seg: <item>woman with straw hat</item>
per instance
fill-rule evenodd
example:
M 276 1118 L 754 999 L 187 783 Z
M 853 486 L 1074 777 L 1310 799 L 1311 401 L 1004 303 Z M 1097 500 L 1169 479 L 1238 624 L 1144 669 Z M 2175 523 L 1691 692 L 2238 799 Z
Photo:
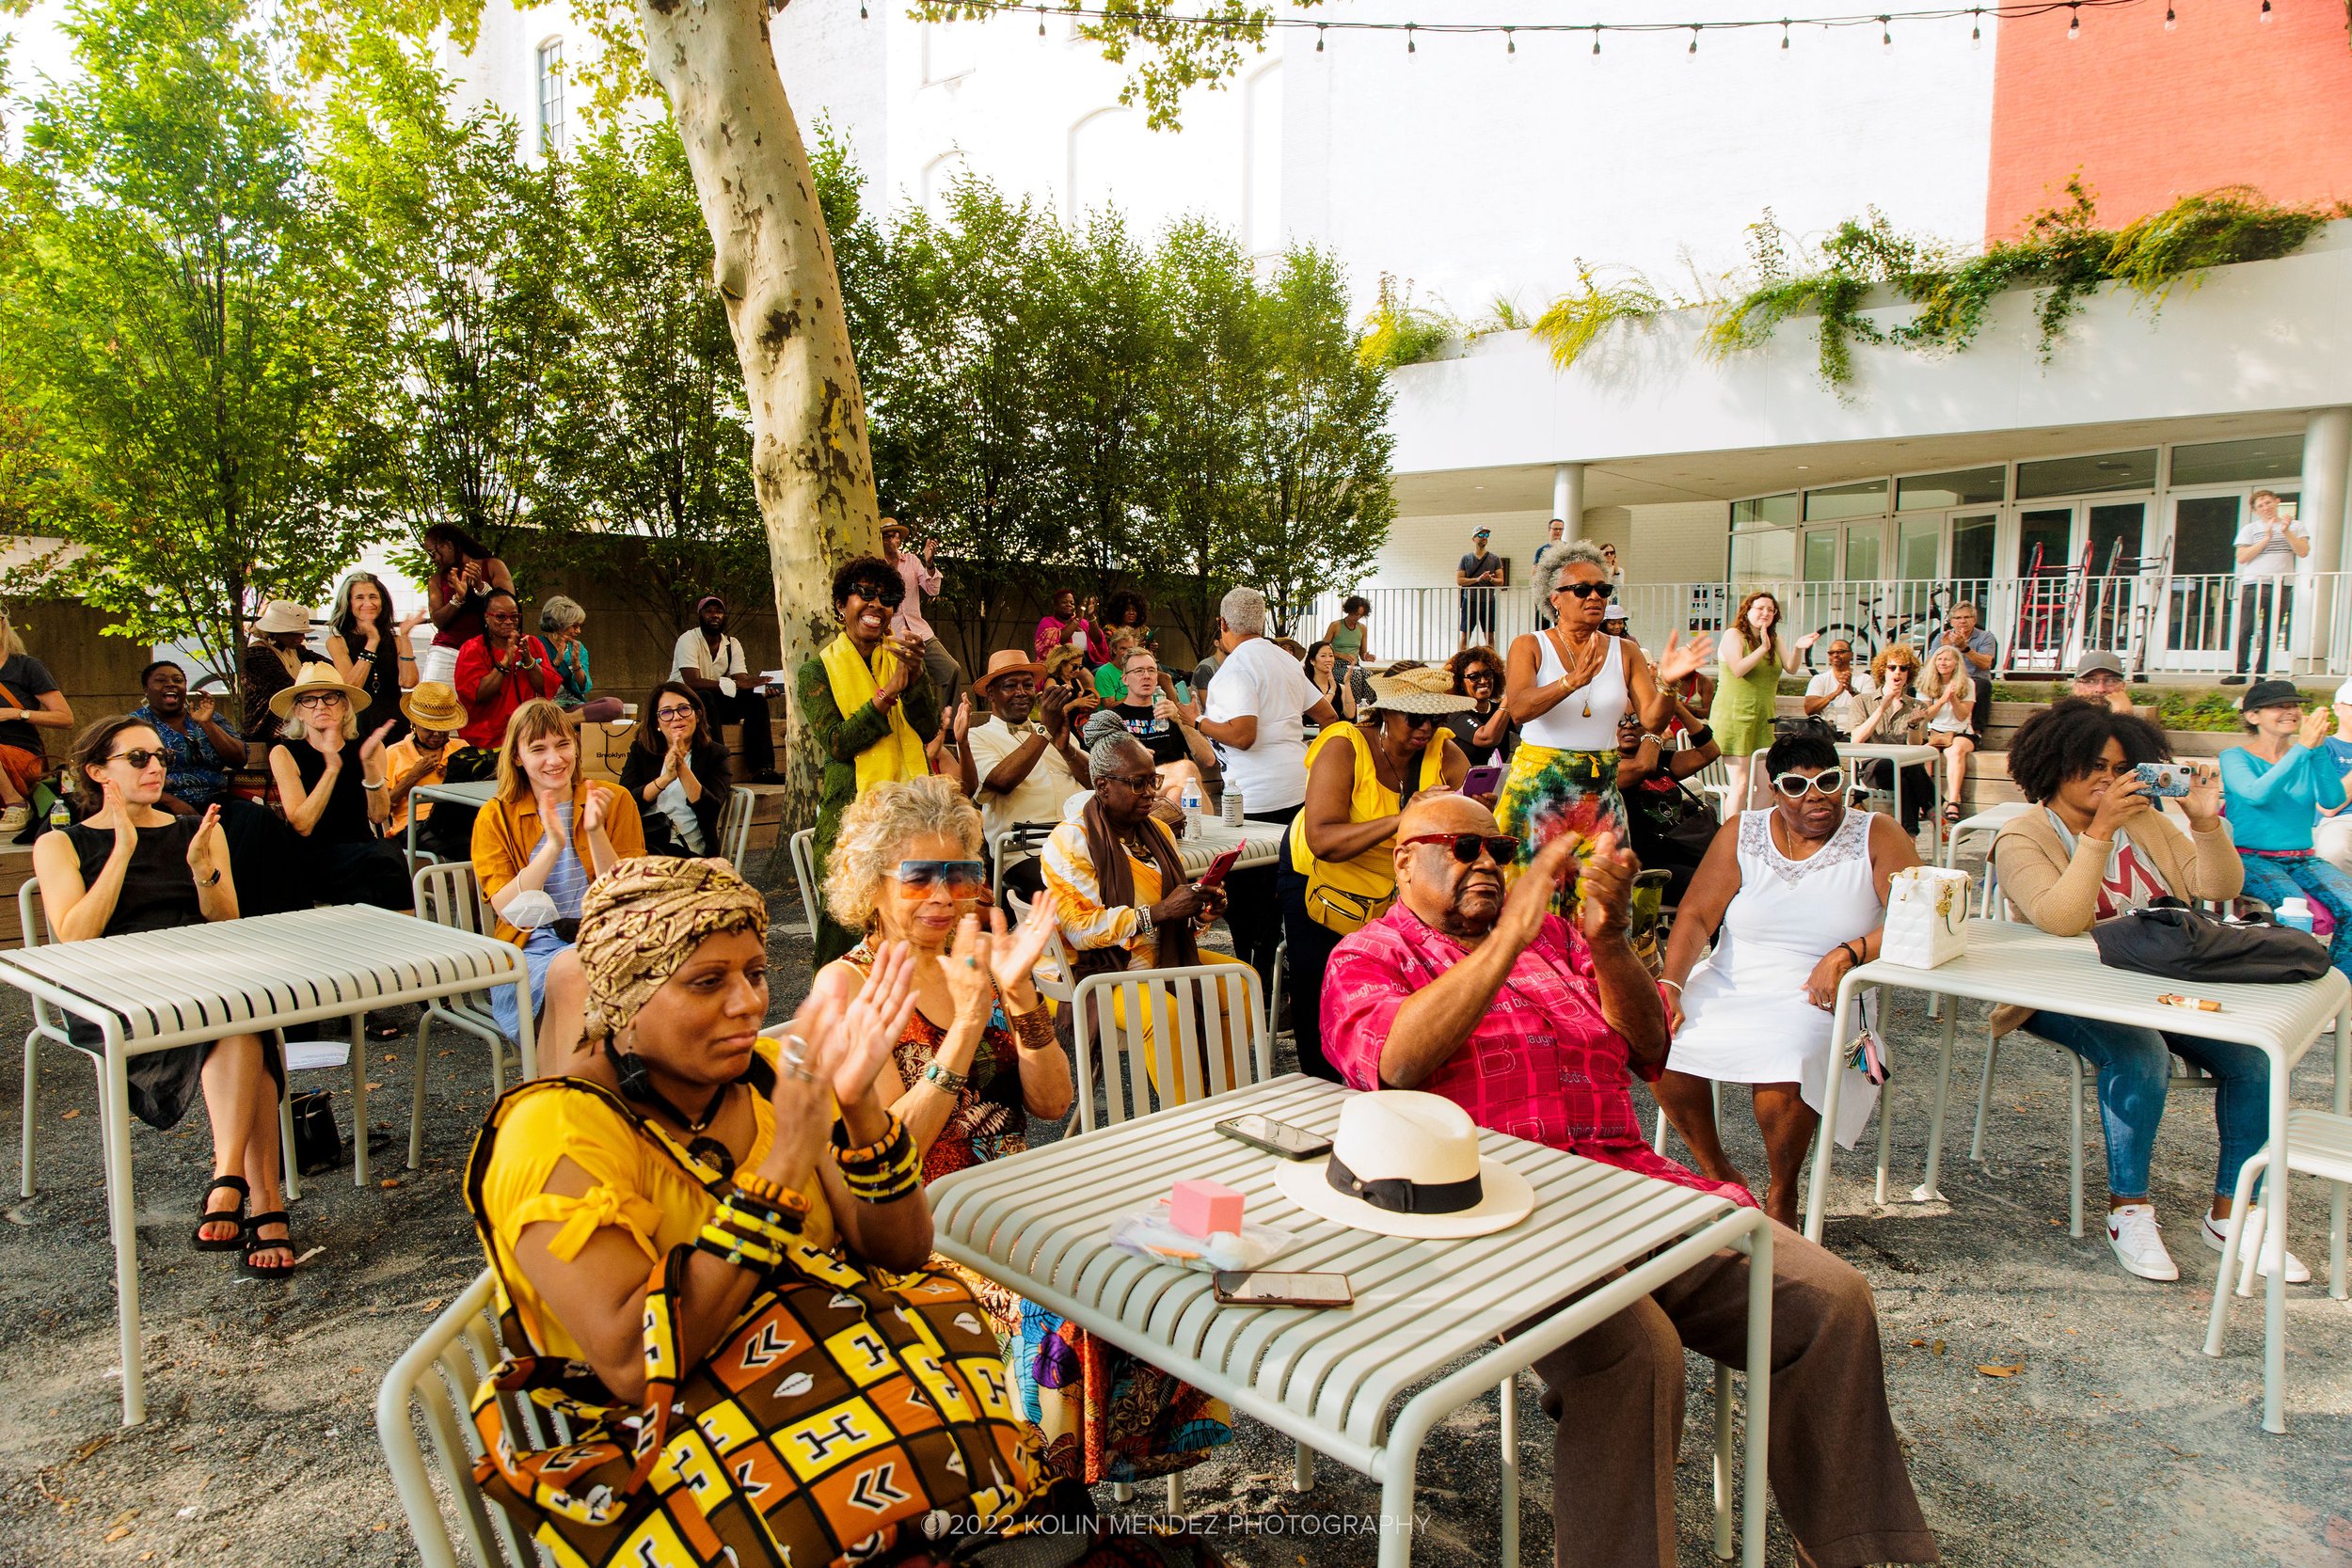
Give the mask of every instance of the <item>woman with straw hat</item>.
M 282 715 L 272 716 L 270 702 L 294 683 L 300 670 L 310 620 L 307 610 L 287 600 L 266 601 L 251 626 L 241 667 L 244 721 L 242 738 L 250 745 L 267 745 Z
M 401 850 L 381 837 L 381 827 L 389 818 L 389 783 L 384 744 L 389 720 L 360 738 L 358 715 L 371 705 L 367 691 L 340 680 L 331 665 L 318 662 L 305 667 L 296 680 L 270 700 L 270 712 L 280 721 L 280 743 L 270 752 L 269 763 L 288 824 L 301 842 L 293 879 L 309 900 L 325 903 L 363 903 L 405 912 L 414 900 Z
M 1469 770 L 1468 757 L 1442 726 L 1444 717 L 1470 709 L 1474 700 L 1454 692 L 1449 669 L 1421 667 L 1370 678 L 1373 696 L 1358 721 L 1327 724 L 1307 750 L 1307 800 L 1289 830 L 1286 860 L 1278 873 L 1292 982 L 1294 1033 L 1303 1071 L 1335 1081 L 1341 1076 L 1321 1053 L 1319 1012 L 1325 968 L 1338 941 L 1386 911 L 1396 895 L 1392 836 L 1405 805 L 1425 790 L 1459 788 Z

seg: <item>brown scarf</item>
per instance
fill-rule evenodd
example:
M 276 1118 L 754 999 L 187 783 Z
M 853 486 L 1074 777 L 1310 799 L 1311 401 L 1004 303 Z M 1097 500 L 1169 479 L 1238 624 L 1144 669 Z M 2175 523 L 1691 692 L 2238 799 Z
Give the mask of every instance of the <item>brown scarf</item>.
M 1081 816 L 1089 855 L 1097 871 L 1100 900 L 1105 908 L 1135 903 L 1134 880 L 1126 846 L 1106 817 L 1099 794 L 1089 800 Z M 1152 862 L 1160 873 L 1164 896 L 1187 880 L 1171 834 L 1156 819 L 1146 817 L 1141 833 Z M 1194 927 L 1188 919 L 1155 927 L 1158 967 L 1189 967 L 1200 961 Z M 1078 977 L 1127 967 L 1125 950 L 1114 947 L 1078 954 Z

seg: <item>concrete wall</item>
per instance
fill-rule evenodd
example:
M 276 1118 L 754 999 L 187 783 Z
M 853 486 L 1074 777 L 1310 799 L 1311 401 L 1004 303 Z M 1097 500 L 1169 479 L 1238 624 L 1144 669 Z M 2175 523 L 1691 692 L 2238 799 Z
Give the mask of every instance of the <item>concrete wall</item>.
M 40 729 L 51 760 L 59 764 L 69 754 L 73 735 L 83 726 L 101 718 L 128 711 L 145 701 L 137 676 L 151 656 L 147 645 L 102 631 L 110 617 L 77 601 L 35 600 L 10 605 L 8 613 L 27 652 L 47 667 L 72 708 L 76 721 L 74 730 Z

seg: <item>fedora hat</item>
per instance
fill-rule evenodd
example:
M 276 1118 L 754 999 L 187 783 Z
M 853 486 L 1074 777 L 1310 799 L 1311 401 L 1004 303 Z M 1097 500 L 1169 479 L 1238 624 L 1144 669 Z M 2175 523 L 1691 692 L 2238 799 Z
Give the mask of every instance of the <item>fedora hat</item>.
M 1281 1195 L 1311 1213 L 1355 1228 L 1407 1238 L 1455 1239 L 1487 1234 L 1515 1225 L 1533 1212 L 1534 1190 L 1520 1174 L 1479 1153 L 1477 1129 L 1467 1111 L 1449 1099 L 1422 1091 L 1386 1090 L 1351 1096 L 1343 1104 L 1327 1162 L 1279 1162 L 1273 1174 Z
M 310 618 L 307 610 L 289 601 L 272 600 L 265 602 L 252 626 L 253 631 L 264 635 L 276 635 L 295 632 L 308 632 Z
M 1451 673 L 1445 667 L 1422 667 L 1368 677 L 1373 695 L 1369 705 L 1372 709 L 1412 715 L 1443 715 L 1472 710 L 1476 704 L 1471 697 L 1453 693 Z
M 469 716 L 453 687 L 446 682 L 421 682 L 400 698 L 400 708 L 415 728 L 437 732 L 457 732 L 467 724 Z
M 1025 672 L 1035 678 L 1042 678 L 1046 672 L 1046 664 L 1028 659 L 1020 650 L 1006 649 L 992 652 L 982 676 L 972 684 L 984 694 L 995 681 L 1008 674 Z
M 270 712 L 281 719 L 288 717 L 294 703 L 305 693 L 329 691 L 342 694 L 350 704 L 355 715 L 368 707 L 373 699 L 365 689 L 343 683 L 330 664 L 313 663 L 303 666 L 294 684 L 274 695 L 269 702 Z

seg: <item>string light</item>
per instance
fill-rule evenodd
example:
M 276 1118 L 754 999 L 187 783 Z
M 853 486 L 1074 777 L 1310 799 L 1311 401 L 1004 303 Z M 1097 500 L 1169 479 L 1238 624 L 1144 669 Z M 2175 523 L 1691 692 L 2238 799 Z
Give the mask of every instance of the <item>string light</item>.
M 1041 5 L 1037 8 L 1039 19 L 1038 29 L 1038 36 L 1044 39 L 1047 35 L 1047 29 L 1045 20 L 1045 8 Z
M 1970 19 L 1970 44 L 1981 48 L 1983 16 L 2018 21 L 2067 11 L 2069 40 L 2080 39 L 2080 10 L 2152 5 L 2154 0 L 2004 0 L 1995 4 L 1949 5 L 1889 12 L 1851 12 L 1815 16 L 1692 22 L 1649 21 L 1608 23 L 1498 23 L 1326 21 L 1293 15 L 1264 15 L 1255 24 L 1268 30 L 1315 28 L 1315 53 L 1325 53 L 1328 30 L 1406 33 L 1407 53 L 1417 54 L 1417 35 L 1424 31 L 1450 35 L 1503 34 L 1508 56 L 1516 56 L 1516 33 L 1591 33 L 1591 54 L 1599 55 L 1603 34 L 1688 33 L 1686 55 L 1695 55 L 1698 32 L 1781 27 L 1785 51 L 1796 25 L 1827 29 L 1879 25 L 1883 46 L 1891 49 L 1891 24 Z M 1132 8 L 1115 12 L 1107 8 L 1110 0 L 1084 0 L 1057 7 L 1035 0 L 961 0 L 959 9 L 967 14 L 1057 8 L 1075 21 L 1117 27 L 1139 41 L 1144 18 Z M 1157 12 L 1149 18 L 1159 27 L 1205 27 L 1229 40 L 1246 36 L 1252 24 L 1229 15 L 1192 15 Z M 2177 27 L 2176 5 L 2166 0 L 2165 24 L 2169 31 Z M 2261 0 L 2260 19 L 2266 24 L 2274 15 L 2274 0 Z M 869 0 L 860 0 L 861 20 L 869 15 Z
M 2262 0 L 2259 21 L 2267 24 L 2272 19 L 2272 7 L 2271 0 Z

